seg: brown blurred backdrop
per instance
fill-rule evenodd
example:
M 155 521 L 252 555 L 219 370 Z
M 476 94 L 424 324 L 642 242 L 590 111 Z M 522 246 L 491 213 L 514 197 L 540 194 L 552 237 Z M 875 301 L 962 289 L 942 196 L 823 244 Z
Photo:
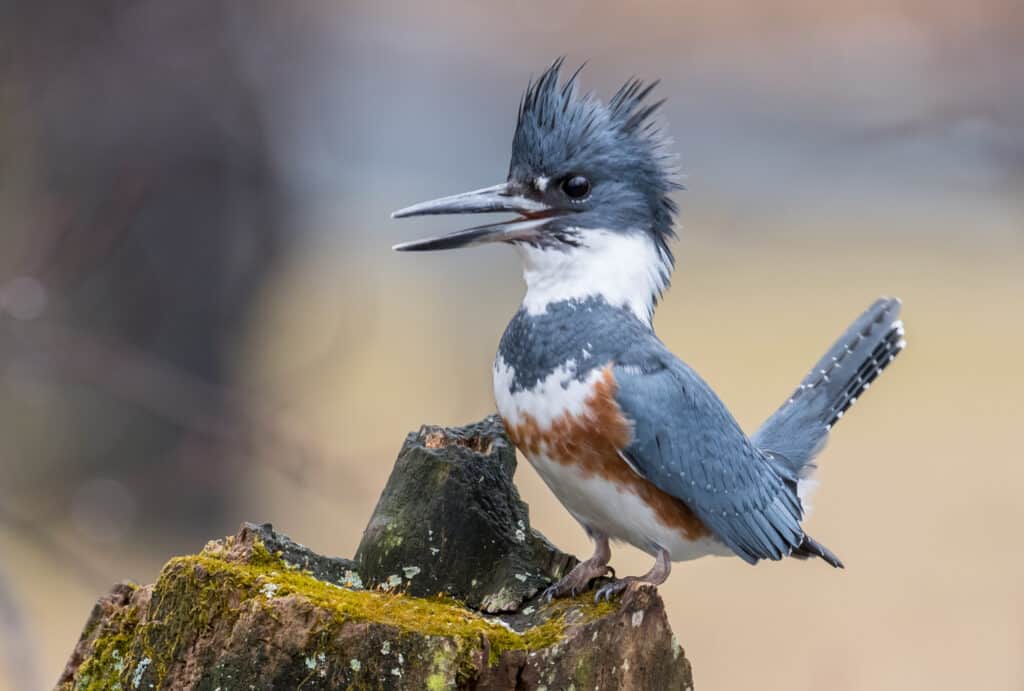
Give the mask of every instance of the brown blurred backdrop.
M 589 64 L 583 81 L 605 95 L 632 74 L 662 80 L 665 116 L 687 177 L 674 288 L 656 316 L 660 336 L 713 384 L 748 430 L 757 426 L 861 308 L 882 292 L 904 298 L 909 349 L 832 436 L 810 526 L 849 566 L 843 573 L 800 561 L 749 567 L 734 559 L 679 564 L 662 592 L 701 689 L 1024 689 L 1024 552 L 1020 538 L 1024 465 L 1016 425 L 1022 413 L 1024 274 L 1024 13 L 1019 1 L 736 2 L 382 3 L 105 0 L 79 4 L 40 0 L 0 8 L 0 689 L 40 689 L 54 682 L 95 598 L 117 579 L 151 582 L 165 559 L 233 531 L 242 520 L 266 520 L 322 552 L 351 555 L 405 433 L 423 423 L 460 424 L 491 412 L 490 364 L 498 338 L 522 293 L 515 254 L 503 247 L 432 256 L 395 255 L 392 243 L 454 227 L 446 220 L 392 223 L 387 212 L 410 202 L 501 181 L 506 170 L 516 104 L 528 78 L 561 53 Z M 524 462 L 517 477 L 537 526 L 565 550 L 588 551 L 583 534 Z M 648 557 L 620 547 L 613 561 L 621 574 L 646 570 Z

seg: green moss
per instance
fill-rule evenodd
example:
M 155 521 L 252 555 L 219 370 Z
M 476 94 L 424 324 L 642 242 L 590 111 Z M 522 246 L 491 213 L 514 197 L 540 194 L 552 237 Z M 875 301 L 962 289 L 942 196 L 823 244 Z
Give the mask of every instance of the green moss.
M 73 691 L 111 691 L 123 689 L 126 673 L 133 665 L 134 661 L 130 653 L 138 624 L 138 613 L 136 607 L 128 607 L 113 616 L 93 640 L 91 655 L 84 661 L 79 669 Z M 96 633 L 95 629 L 90 633 Z
M 314 578 L 310 573 L 289 569 L 283 560 L 257 541 L 249 561 L 241 563 L 224 559 L 225 550 L 206 550 L 202 554 L 172 559 L 160 574 L 145 622 L 141 624 L 134 608 L 128 608 L 94 642 L 91 656 L 82 664 L 74 691 L 95 691 L 118 688 L 128 691 L 140 680 L 159 689 L 179 655 L 193 646 L 197 638 L 216 628 L 231 628 L 245 607 L 261 606 L 272 613 L 274 599 L 290 596 L 300 597 L 328 614 L 330 621 L 318 637 L 318 651 L 328 645 L 332 631 L 348 622 L 374 622 L 391 626 L 406 634 L 444 637 L 450 642 L 438 648 L 427 684 L 429 688 L 444 688 L 473 666 L 472 659 L 486 643 L 492 665 L 505 650 L 540 650 L 563 638 L 566 612 L 573 610 L 578 621 L 589 621 L 616 609 L 611 603 L 593 604 L 591 596 L 557 601 L 547 608 L 548 620 L 520 634 L 445 597 L 419 598 L 398 593 L 346 589 Z
M 425 681 L 428 690 L 435 691 L 452 687 L 457 676 L 462 656 L 460 652 L 460 646 L 445 642 L 441 642 L 434 650 L 430 665 L 430 670 Z
M 393 524 L 389 524 L 384 528 L 384 532 L 378 541 L 375 549 L 386 554 L 391 550 L 400 547 L 404 540 L 403 535 Z
M 273 554 L 269 551 L 261 540 L 256 539 L 254 541 L 249 559 L 249 563 L 254 566 L 262 566 L 278 568 L 286 567 L 279 553 Z
M 223 593 L 213 593 L 226 578 L 234 584 L 227 592 L 236 592 L 240 588 L 251 597 L 273 598 L 294 595 L 302 597 L 331 614 L 335 621 L 373 621 L 393 626 L 403 631 L 428 636 L 442 636 L 477 641 L 482 637 L 489 641 L 494 655 L 510 649 L 538 649 L 553 644 L 561 638 L 564 628 L 562 616 L 567 609 L 581 606 L 588 620 L 614 610 L 614 604 L 604 603 L 595 606 L 586 595 L 576 600 L 565 600 L 552 604 L 555 610 L 548 621 L 523 633 L 517 633 L 465 607 L 456 601 L 444 597 L 420 598 L 397 593 L 346 589 L 317 579 L 307 573 L 289 570 L 279 558 L 264 550 L 254 550 L 254 560 L 248 563 L 227 562 L 215 556 L 203 555 L 176 558 L 169 563 L 167 569 L 181 576 L 190 572 L 206 574 L 199 585 L 199 606 L 193 608 L 193 613 L 200 616 L 200 626 L 208 624 L 207 617 L 224 610 Z
M 448 680 L 444 674 L 440 672 L 436 672 L 427 677 L 426 682 L 428 691 L 443 691 L 449 687 Z
M 595 675 L 593 652 L 592 650 L 588 650 L 579 656 L 580 657 L 576 665 L 574 678 L 580 682 L 583 688 L 590 688 L 595 685 L 594 675 Z

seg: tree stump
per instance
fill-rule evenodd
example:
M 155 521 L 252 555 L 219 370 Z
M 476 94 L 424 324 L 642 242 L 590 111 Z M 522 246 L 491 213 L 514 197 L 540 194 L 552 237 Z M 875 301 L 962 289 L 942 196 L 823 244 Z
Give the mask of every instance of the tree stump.
M 259 689 L 550 689 L 692 689 L 691 668 L 669 627 L 662 601 L 652 586 L 627 591 L 618 601 L 595 604 L 592 593 L 546 604 L 538 593 L 576 563 L 530 527 L 528 511 L 511 482 L 516 463 L 514 451 L 496 418 L 458 429 L 426 427 L 408 437 L 353 560 L 321 556 L 265 525 L 244 524 L 237 535 L 208 543 L 199 554 L 171 559 L 154 585 L 119 584 L 96 604 L 56 688 L 63 690 L 154 689 L 240 690 Z

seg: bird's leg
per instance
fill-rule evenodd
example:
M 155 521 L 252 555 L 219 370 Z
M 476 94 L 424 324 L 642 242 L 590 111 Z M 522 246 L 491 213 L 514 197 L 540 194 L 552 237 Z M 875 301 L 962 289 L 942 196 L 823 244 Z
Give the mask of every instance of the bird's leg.
M 657 586 L 663 584 L 667 579 L 671 571 L 671 561 L 669 553 L 664 548 L 659 548 L 654 566 L 645 574 L 641 576 L 630 576 L 615 580 L 610 583 L 599 588 L 595 594 L 595 602 L 603 598 L 607 600 L 625 590 L 633 583 L 645 583 Z
M 592 580 L 607 575 L 610 570 L 613 575 L 614 571 L 608 564 L 611 555 L 608 536 L 599 533 L 591 532 L 595 542 L 595 551 L 590 558 L 577 564 L 568 574 L 556 583 L 545 590 L 542 596 L 548 603 L 554 598 L 576 595 L 586 589 Z

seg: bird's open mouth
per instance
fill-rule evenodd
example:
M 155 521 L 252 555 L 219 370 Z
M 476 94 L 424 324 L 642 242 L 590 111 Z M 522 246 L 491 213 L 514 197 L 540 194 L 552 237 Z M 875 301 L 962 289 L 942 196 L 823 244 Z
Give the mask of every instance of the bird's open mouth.
M 561 213 L 557 210 L 538 200 L 529 197 L 511 183 L 504 183 L 490 187 L 420 203 L 398 210 L 392 214 L 392 219 L 424 215 L 461 214 L 501 212 L 517 213 L 518 217 L 507 221 L 477 226 L 440 236 L 398 244 L 392 248 L 398 251 L 424 251 L 452 249 L 496 242 L 530 241 L 536 238 L 541 227 L 552 217 Z

